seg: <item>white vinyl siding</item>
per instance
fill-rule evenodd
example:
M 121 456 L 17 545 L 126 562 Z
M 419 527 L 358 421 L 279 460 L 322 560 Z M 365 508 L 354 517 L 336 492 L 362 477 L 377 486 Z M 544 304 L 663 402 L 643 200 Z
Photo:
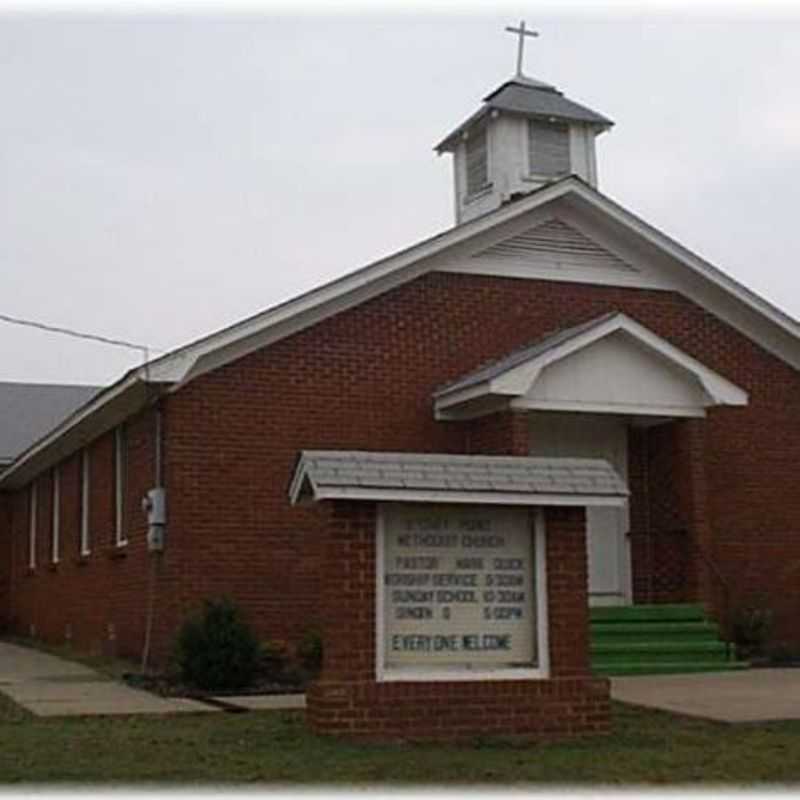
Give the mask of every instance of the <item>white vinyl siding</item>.
M 80 556 L 88 556 L 90 552 L 89 525 L 90 472 L 90 459 L 88 450 L 83 450 L 81 458 L 81 485 L 80 506 L 81 510 L 80 515 Z
M 38 501 L 37 494 L 37 485 L 34 481 L 30 486 L 29 501 L 29 560 L 28 565 L 31 570 L 36 569 L 37 523 L 37 505 Z
M 121 426 L 115 430 L 114 457 L 115 484 L 114 491 L 115 515 L 115 534 L 114 538 L 116 546 L 123 546 L 127 544 L 124 528 L 124 510 L 127 452 L 126 429 Z
M 488 185 L 488 166 L 487 133 L 485 126 L 471 130 L 465 144 L 466 172 L 466 189 L 467 195 L 475 194 Z
M 570 170 L 569 131 L 568 125 L 564 123 L 553 123 L 534 120 L 528 120 L 529 168 L 530 174 L 535 175 L 552 177 L 569 174 Z
M 52 507 L 51 530 L 51 560 L 53 564 L 57 564 L 60 559 L 60 474 L 57 466 L 52 473 Z

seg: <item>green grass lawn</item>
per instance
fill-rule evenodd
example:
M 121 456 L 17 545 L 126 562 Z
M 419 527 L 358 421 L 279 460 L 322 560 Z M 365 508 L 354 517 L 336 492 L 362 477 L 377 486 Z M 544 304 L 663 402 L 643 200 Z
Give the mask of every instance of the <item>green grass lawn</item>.
M 489 740 L 458 746 L 428 745 L 360 745 L 313 736 L 305 729 L 302 712 L 186 715 L 171 717 L 41 719 L 32 717 L 0 698 L 0 783 L 36 782 L 141 784 L 146 783 L 208 784 L 262 782 L 285 784 L 360 784 L 509 786 L 516 784 L 648 784 L 652 785 L 790 783 L 800 781 L 800 722 L 729 726 L 615 705 L 612 736 L 603 739 L 555 745 L 524 746 Z

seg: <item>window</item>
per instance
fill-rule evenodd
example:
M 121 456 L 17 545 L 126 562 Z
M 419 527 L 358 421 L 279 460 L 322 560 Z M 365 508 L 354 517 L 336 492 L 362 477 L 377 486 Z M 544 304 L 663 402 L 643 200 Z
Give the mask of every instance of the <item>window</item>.
M 80 495 L 80 544 L 79 551 L 81 556 L 88 556 L 90 552 L 89 525 L 90 471 L 90 464 L 89 449 L 83 449 L 81 456 Z
M 528 120 L 529 146 L 529 158 L 530 174 L 542 176 L 552 177 L 569 174 L 570 170 L 569 137 L 569 126 L 564 123 L 553 123 L 535 120 Z
M 37 522 L 37 485 L 35 481 L 30 485 L 29 496 L 29 560 L 28 565 L 31 570 L 36 569 L 36 544 Z
M 114 472 L 115 476 L 114 489 L 115 529 L 114 541 L 116 546 L 123 546 L 127 544 L 124 529 L 124 510 L 127 457 L 127 438 L 124 426 L 120 426 L 115 430 L 114 451 Z
M 60 555 L 60 474 L 57 466 L 52 470 L 52 505 L 51 528 L 51 560 L 53 564 L 58 564 Z
M 488 180 L 487 132 L 485 127 L 478 127 L 471 130 L 465 144 L 466 162 L 466 185 L 467 195 L 475 194 L 487 186 Z

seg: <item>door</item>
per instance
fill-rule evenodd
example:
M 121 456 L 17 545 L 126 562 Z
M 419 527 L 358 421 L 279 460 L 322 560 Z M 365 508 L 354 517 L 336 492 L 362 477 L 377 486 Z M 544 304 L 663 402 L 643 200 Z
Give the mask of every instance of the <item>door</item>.
M 603 458 L 611 464 L 626 483 L 628 475 L 627 452 L 627 427 L 624 421 L 611 415 L 573 414 L 534 412 L 531 416 L 531 455 L 546 457 Z M 609 507 L 587 508 L 588 589 L 590 605 L 628 605 L 632 598 L 629 542 L 627 534 L 629 527 L 629 510 L 627 504 L 623 508 Z

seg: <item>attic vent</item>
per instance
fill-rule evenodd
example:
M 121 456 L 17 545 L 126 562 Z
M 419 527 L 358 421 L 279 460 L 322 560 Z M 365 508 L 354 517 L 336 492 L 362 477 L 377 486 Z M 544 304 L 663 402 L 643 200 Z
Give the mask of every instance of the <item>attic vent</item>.
M 578 230 L 555 218 L 504 241 L 499 242 L 485 250 L 475 254 L 472 258 L 487 258 L 521 261 L 535 261 L 538 266 L 544 266 L 556 269 L 599 267 L 621 271 L 635 271 L 631 266 L 617 256 L 601 247 Z
M 466 162 L 467 194 L 472 195 L 484 188 L 488 182 L 487 141 L 486 127 L 473 128 L 466 140 Z
M 569 129 L 566 123 L 551 123 L 534 120 L 528 120 L 528 134 L 530 174 L 551 177 L 568 174 L 570 170 L 569 143 Z

